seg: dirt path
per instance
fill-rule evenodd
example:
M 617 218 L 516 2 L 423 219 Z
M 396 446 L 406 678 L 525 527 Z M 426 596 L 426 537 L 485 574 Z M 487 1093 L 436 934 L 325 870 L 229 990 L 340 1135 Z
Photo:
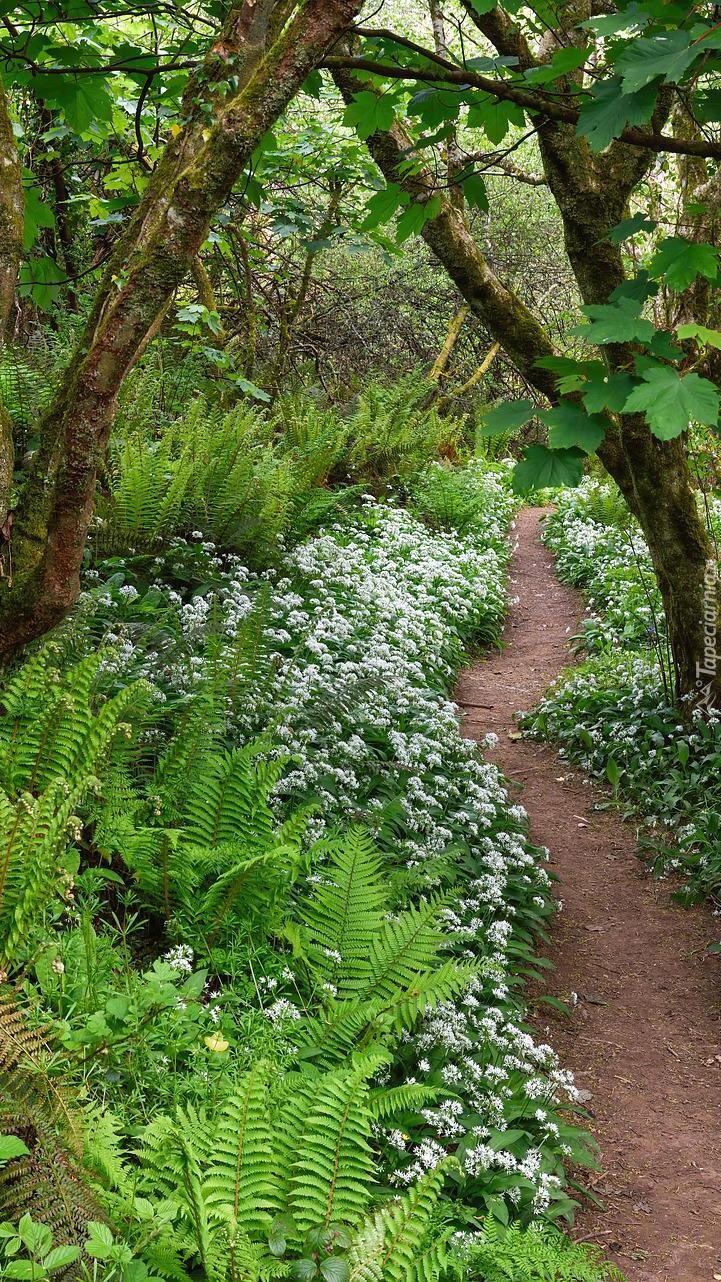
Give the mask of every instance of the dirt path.
M 721 923 L 702 910 L 688 912 L 673 904 L 668 887 L 645 878 L 635 851 L 634 833 L 613 814 L 592 809 L 601 794 L 578 773 L 570 770 L 552 748 L 509 738 L 516 710 L 529 708 L 569 659 L 567 646 L 583 610 L 579 594 L 557 582 L 551 557 L 539 542 L 541 509 L 525 509 L 517 523 L 518 546 L 511 572 L 511 595 L 521 599 L 508 618 L 504 649 L 464 672 L 457 697 L 465 712 L 467 733 L 474 737 L 495 729 L 501 740 L 492 756 L 514 784 L 521 786 L 534 840 L 550 848 L 564 910 L 556 920 L 551 957 L 557 967 L 549 989 L 565 999 L 578 994 L 572 1017 L 542 1013 L 536 1021 L 589 1096 L 593 1129 L 602 1150 L 603 1172 L 588 1181 L 606 1209 L 585 1209 L 578 1217 L 575 1235 L 599 1243 L 633 1282 L 708 1282 L 721 1276 L 721 969 L 718 960 L 704 955 L 707 944 L 721 936 Z

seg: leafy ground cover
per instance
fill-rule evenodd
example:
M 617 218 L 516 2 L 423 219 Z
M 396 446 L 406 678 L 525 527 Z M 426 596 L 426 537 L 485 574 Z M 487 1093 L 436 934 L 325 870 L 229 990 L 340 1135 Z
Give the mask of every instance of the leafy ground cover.
M 718 783 L 721 760 L 721 720 L 716 709 L 697 708 L 686 717 L 673 702 L 662 614 L 645 543 L 611 486 L 589 478 L 579 489 L 562 494 L 545 525 L 545 541 L 553 551 L 561 579 L 583 589 L 589 606 L 580 641 L 590 657 L 571 670 L 526 719 L 525 726 L 532 734 L 557 741 L 568 758 L 610 784 L 619 802 L 652 830 L 647 843 L 657 871 L 680 870 L 687 879 L 681 895 L 690 902 L 706 895 L 718 902 L 721 895 L 721 858 L 718 851 L 721 828 L 721 788 Z M 708 516 L 715 537 L 719 530 L 719 506 L 714 499 L 709 501 Z
M 447 693 L 467 646 L 497 640 L 504 612 L 507 526 L 514 509 L 506 466 L 427 464 L 381 486 L 386 497 L 313 488 L 279 534 L 273 507 L 259 517 L 274 531 L 275 550 L 262 569 L 209 538 L 194 472 L 181 464 L 182 492 L 164 530 L 164 545 L 107 557 L 105 533 L 128 519 L 120 494 L 157 494 L 155 485 L 113 483 L 75 616 L 6 682 L 0 728 L 4 865 L 0 906 L 0 961 L 6 978 L 0 1014 L 4 1130 L 12 1130 L 0 1194 L 23 1218 L 3 1228 L 4 1277 L 45 1276 L 65 1266 L 125 1279 L 203 1277 L 431 1278 L 449 1270 L 492 1279 L 515 1257 L 530 1277 L 612 1276 L 592 1255 L 568 1246 L 551 1223 L 573 1212 L 566 1166 L 595 1159 L 578 1119 L 574 1085 L 549 1046 L 535 1041 L 524 1021 L 522 981 L 539 973 L 535 947 L 551 911 L 545 853 L 529 844 L 524 811 L 509 803 L 499 774 L 462 736 Z M 142 466 L 172 465 L 161 436 Z M 274 447 L 255 438 L 245 449 L 255 462 Z M 311 538 L 304 534 L 312 507 L 325 518 Z M 158 503 L 141 503 L 151 534 Z

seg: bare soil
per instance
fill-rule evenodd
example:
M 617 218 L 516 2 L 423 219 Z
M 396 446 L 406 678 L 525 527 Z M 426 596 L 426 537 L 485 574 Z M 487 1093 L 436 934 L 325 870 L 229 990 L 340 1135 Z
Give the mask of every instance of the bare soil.
M 516 522 L 517 547 L 511 569 L 511 595 L 520 598 L 508 616 L 503 649 L 477 662 L 462 675 L 457 698 L 464 711 L 465 732 L 480 739 L 489 729 L 499 734 L 499 745 L 489 756 L 500 766 L 528 811 L 533 841 L 549 847 L 563 910 L 556 919 L 550 957 L 556 966 L 547 990 L 572 1004 L 569 1018 L 539 1004 L 534 1022 L 589 1094 L 590 1126 L 602 1150 L 602 1174 L 582 1177 L 604 1208 L 584 1201 L 573 1235 L 599 1244 L 633 1282 L 706 1282 L 721 1277 L 721 965 L 706 949 L 721 937 L 721 921 L 702 908 L 689 911 L 673 903 L 670 883 L 652 881 L 638 857 L 634 831 L 609 809 L 593 809 L 609 799 L 580 773 L 568 767 L 554 748 L 517 739 L 516 711 L 529 709 L 570 659 L 568 644 L 584 612 L 580 595 L 557 581 L 551 556 L 539 542 L 543 509 L 524 509 Z

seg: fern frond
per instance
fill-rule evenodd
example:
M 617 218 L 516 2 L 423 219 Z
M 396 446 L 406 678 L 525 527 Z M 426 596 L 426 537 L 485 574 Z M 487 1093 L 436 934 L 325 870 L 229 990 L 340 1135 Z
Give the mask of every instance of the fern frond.
M 331 976 L 340 996 L 349 997 L 365 991 L 370 973 L 369 957 L 372 940 L 380 928 L 386 899 L 382 878 L 382 863 L 370 837 L 361 828 L 353 828 L 341 838 L 315 848 L 315 856 L 330 855 L 327 871 L 328 880 L 316 888 L 313 895 L 304 905 L 304 916 L 313 952 L 314 964 L 321 974 Z
M 375 1167 L 370 1143 L 372 1118 L 368 1102 L 368 1077 L 378 1064 L 364 1062 L 351 1071 L 339 1071 L 325 1074 L 320 1081 L 305 1123 L 305 1131 L 299 1155 L 293 1165 L 290 1185 L 289 1208 L 301 1233 L 313 1227 L 326 1227 L 331 1223 L 356 1224 L 364 1213 L 375 1178 Z
M 432 1243 L 428 1239 L 448 1163 L 442 1163 L 426 1175 L 401 1198 L 382 1207 L 360 1232 L 350 1250 L 349 1257 L 351 1282 L 429 1282 L 434 1282 L 445 1266 L 446 1247 L 451 1231 L 440 1233 Z
M 256 1065 L 240 1081 L 225 1105 L 217 1123 L 213 1158 L 205 1178 L 207 1200 L 210 1207 L 229 1207 L 241 1233 L 262 1233 L 267 1227 L 270 1211 L 281 1209 L 278 1198 L 268 1094 L 267 1071 L 263 1065 Z

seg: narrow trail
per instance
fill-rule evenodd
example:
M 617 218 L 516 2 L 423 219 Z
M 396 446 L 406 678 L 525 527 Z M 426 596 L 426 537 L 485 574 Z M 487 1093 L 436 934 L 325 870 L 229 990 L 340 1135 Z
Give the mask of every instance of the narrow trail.
M 518 545 L 511 569 L 511 594 L 520 598 L 507 619 L 503 650 L 478 662 L 462 674 L 457 699 L 464 710 L 466 734 L 479 738 L 493 729 L 501 741 L 491 756 L 522 794 L 535 842 L 549 847 L 564 909 L 556 919 L 550 956 L 556 968 L 549 982 L 549 991 L 566 1000 L 577 994 L 570 1018 L 540 1006 L 535 1021 L 589 1097 L 586 1105 L 602 1155 L 602 1173 L 585 1180 L 605 1207 L 580 1211 L 574 1236 L 598 1243 L 632 1282 L 708 1282 L 721 1276 L 721 967 L 705 950 L 721 933 L 720 923 L 703 909 L 687 911 L 671 902 L 669 885 L 648 879 L 636 854 L 634 834 L 613 812 L 593 810 L 602 794 L 548 746 L 514 739 L 516 710 L 529 709 L 569 659 L 568 640 L 577 630 L 582 611 L 581 595 L 557 582 L 551 556 L 540 543 L 541 509 L 525 509 L 517 522 Z

